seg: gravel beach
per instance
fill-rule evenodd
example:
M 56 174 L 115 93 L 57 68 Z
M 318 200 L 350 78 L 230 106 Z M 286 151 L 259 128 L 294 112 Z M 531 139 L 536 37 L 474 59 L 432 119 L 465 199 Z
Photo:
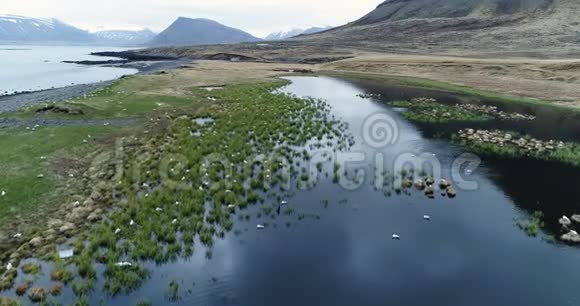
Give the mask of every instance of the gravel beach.
M 36 104 L 50 102 L 54 102 L 66 100 L 89 94 L 98 89 L 111 84 L 116 81 L 108 81 L 89 84 L 83 84 L 75 85 L 59 88 L 31 92 L 4 96 L 0 96 L 0 113 L 13 112 L 25 107 Z M 140 61 L 116 65 L 103 65 L 107 67 L 133 68 L 139 71 L 137 74 L 153 74 L 163 70 L 176 68 L 182 65 L 191 63 L 191 60 L 186 58 L 169 61 Z M 0 126 L 6 126 L 5 122 L 0 122 Z

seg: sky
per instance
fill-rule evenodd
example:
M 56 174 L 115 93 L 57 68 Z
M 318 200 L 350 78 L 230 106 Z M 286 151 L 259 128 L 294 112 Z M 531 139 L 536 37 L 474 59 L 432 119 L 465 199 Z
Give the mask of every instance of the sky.
M 259 37 L 263 37 L 272 32 L 299 27 L 314 26 L 337 26 L 356 20 L 372 10 L 385 0 L 197 0 L 36 0 L 1 0 L 0 15 L 12 14 L 40 18 L 56 18 L 73 25 L 90 31 L 120 29 L 134 30 L 148 28 L 160 32 L 178 17 L 205 18 L 213 19 L 224 24 L 241 29 Z

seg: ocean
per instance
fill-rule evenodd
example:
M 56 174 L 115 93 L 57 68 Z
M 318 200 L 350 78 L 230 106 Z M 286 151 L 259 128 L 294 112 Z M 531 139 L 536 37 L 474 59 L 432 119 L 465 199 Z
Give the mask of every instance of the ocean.
M 17 92 L 28 91 L 36 91 L 79 84 L 85 84 L 116 79 L 124 75 L 138 73 L 136 69 L 90 66 L 62 63 L 62 61 L 103 60 L 114 59 L 110 58 L 88 55 L 92 52 L 107 51 L 122 51 L 128 48 L 92 46 L 44 46 L 0 45 L 0 96 L 13 94 Z

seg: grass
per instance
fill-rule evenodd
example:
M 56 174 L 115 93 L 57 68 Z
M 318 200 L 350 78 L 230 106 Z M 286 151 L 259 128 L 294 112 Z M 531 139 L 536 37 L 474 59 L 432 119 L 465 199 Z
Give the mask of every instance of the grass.
M 580 109 L 555 104 L 551 102 L 533 98 L 513 96 L 505 94 L 490 91 L 482 90 L 470 87 L 452 84 L 440 81 L 426 79 L 413 77 L 393 76 L 370 73 L 344 72 L 340 72 L 324 71 L 323 74 L 333 76 L 339 76 L 353 79 L 368 80 L 382 80 L 406 86 L 424 88 L 453 93 L 480 98 L 494 100 L 502 102 L 545 106 L 567 111 L 580 112 Z
M 580 144 L 574 143 L 565 143 L 562 148 L 557 148 L 552 151 L 537 152 L 531 153 L 524 150 L 513 144 L 501 145 L 494 143 L 470 141 L 463 138 L 456 134 L 453 134 L 450 139 L 454 142 L 465 146 L 477 153 L 513 159 L 527 158 L 568 164 L 576 167 L 580 167 Z M 519 136 L 515 133 L 510 133 L 516 137 L 530 138 L 530 136 Z
M 169 284 L 168 288 L 166 292 L 166 296 L 170 301 L 174 302 L 178 300 L 180 296 L 179 291 L 179 284 L 176 280 L 172 280 Z
M 0 305 L 3 306 L 17 306 L 24 305 L 18 300 L 6 297 L 0 297 Z
M 39 205 L 44 205 L 51 200 L 50 194 L 60 185 L 56 182 L 60 179 L 54 174 L 51 163 L 56 162 L 62 157 L 68 155 L 79 156 L 94 149 L 99 138 L 116 132 L 114 128 L 98 126 L 90 126 L 72 127 L 56 127 L 40 128 L 34 131 L 13 128 L 0 130 L 0 141 L 3 145 L 0 151 L 0 158 L 3 162 L 1 167 L 3 174 L 0 178 L 0 192 L 4 191 L 5 195 L 0 197 L 0 208 L 3 212 L 0 216 L 0 225 L 11 218 L 18 214 L 27 214 L 33 210 L 38 210 Z M 82 141 L 89 140 L 88 144 Z M 43 177 L 39 178 L 40 173 Z
M 86 303 L 86 298 L 102 280 L 104 293 L 110 296 L 131 293 L 142 285 L 151 274 L 138 263 L 143 262 L 165 263 L 192 256 L 195 237 L 206 247 L 206 255 L 211 257 L 213 244 L 235 228 L 236 213 L 241 220 L 249 220 L 251 214 L 243 211 L 255 207 L 262 218 L 272 218 L 277 206 L 265 203 L 269 191 L 283 189 L 280 183 L 310 179 L 305 172 L 294 171 L 292 176 L 283 175 L 283 161 L 297 169 L 303 168 L 311 157 L 305 147 L 345 149 L 353 144 L 346 134 L 346 126 L 330 114 L 328 105 L 322 101 L 272 93 L 285 81 L 229 86 L 215 93 L 193 88 L 188 95 L 176 97 L 151 95 L 151 89 L 138 82 L 140 78 L 130 78 L 89 97 L 69 102 L 92 118 L 107 117 L 141 116 L 152 119 L 163 117 L 163 124 L 151 123 L 122 131 L 135 136 L 124 148 L 123 171 L 115 180 L 99 180 L 105 190 L 115 189 L 116 198 L 110 192 L 101 194 L 102 201 L 115 207 L 104 218 L 92 225 L 88 224 L 76 234 L 78 239 L 73 244 L 75 256 L 67 261 L 56 260 L 50 275 L 53 281 L 71 285 L 80 305 Z M 0 157 L 12 168 L 25 169 L 24 174 L 14 174 L 0 179 L 0 186 L 6 186 L 5 210 L 13 209 L 13 214 L 1 216 L 9 219 L 14 214 L 38 209 L 39 201 L 57 187 L 56 181 L 63 178 L 55 173 L 53 165 L 66 156 L 77 156 L 108 147 L 96 139 L 100 138 L 108 140 L 120 133 L 116 127 L 79 126 L 71 127 L 39 128 L 34 131 L 0 130 L 9 147 L 0 150 Z M 93 170 L 106 172 L 115 166 L 116 160 L 106 160 Z M 170 299 L 178 296 L 179 284 L 171 283 L 168 292 Z M 300 213 L 298 219 L 321 218 L 315 213 Z M 129 92 L 137 92 L 133 101 L 133 94 L 115 102 L 110 100 Z M 195 118 L 212 118 L 213 122 L 206 124 L 195 123 Z M 207 156 L 217 156 L 216 161 L 204 168 Z M 130 266 L 117 266 L 120 261 L 130 261 Z M 93 177 L 84 182 L 91 188 Z M 39 173 L 46 174 L 41 180 L 35 176 Z M 160 98 L 164 101 L 162 106 L 155 104 Z M 121 107 L 128 109 L 125 113 L 118 112 Z M 98 262 L 105 270 L 96 269 Z M 83 142 L 90 135 L 91 142 Z M 150 127 L 151 133 L 142 132 Z M 267 157 L 258 161 L 259 156 Z
M 170 110 L 177 107 L 190 105 L 195 96 L 178 96 L 159 94 L 163 88 L 160 84 L 152 82 L 150 77 L 146 76 L 131 76 L 106 87 L 98 90 L 91 94 L 64 102 L 52 103 L 54 105 L 64 109 L 70 109 L 82 112 L 82 114 L 76 115 L 61 114 L 49 112 L 45 113 L 45 117 L 55 119 L 108 119 L 138 117 L 157 111 Z M 42 104 L 29 107 L 11 116 L 23 119 L 30 118 L 39 110 L 47 105 Z
M 42 272 L 42 268 L 40 264 L 36 263 L 25 263 L 27 264 L 22 265 L 21 269 L 24 274 L 38 275 Z
M 536 237 L 544 226 L 544 214 L 540 211 L 536 211 L 525 219 L 516 221 L 516 225 L 522 230 L 530 237 Z

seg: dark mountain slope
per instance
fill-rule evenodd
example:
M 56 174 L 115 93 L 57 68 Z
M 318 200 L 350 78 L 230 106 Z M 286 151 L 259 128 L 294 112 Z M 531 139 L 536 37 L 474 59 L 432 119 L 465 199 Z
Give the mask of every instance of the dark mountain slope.
M 228 27 L 212 20 L 206 19 L 193 19 L 180 17 L 165 30 L 156 36 L 149 44 L 152 46 L 181 46 L 196 45 L 219 44 L 224 44 L 259 41 L 259 39 L 246 32 L 234 28 Z
M 541 49 L 546 50 L 578 48 L 580 43 L 580 1 L 576 0 L 387 0 L 370 13 L 358 20 L 338 28 L 321 33 L 299 38 L 304 41 L 335 44 L 346 46 L 376 49 L 399 49 L 416 50 L 423 53 L 427 50 L 444 50 L 494 51 L 501 52 L 519 50 L 530 50 Z

